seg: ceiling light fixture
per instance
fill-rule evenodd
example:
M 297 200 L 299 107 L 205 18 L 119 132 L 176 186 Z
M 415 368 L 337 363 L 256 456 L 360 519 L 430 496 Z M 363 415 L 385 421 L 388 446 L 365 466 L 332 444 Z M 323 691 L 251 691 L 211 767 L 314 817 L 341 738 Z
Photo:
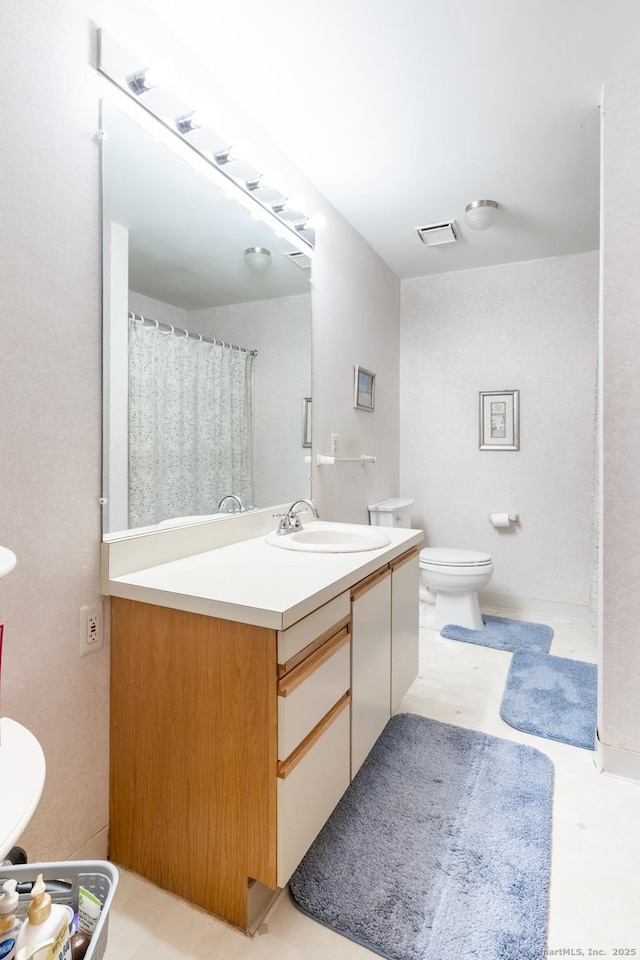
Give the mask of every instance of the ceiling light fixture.
M 231 162 L 240 161 L 246 161 L 251 162 L 254 151 L 252 144 L 247 141 L 238 140 L 234 145 L 230 145 L 227 149 L 219 151 L 214 154 L 214 158 L 216 163 L 221 166 Z
M 293 211 L 302 212 L 305 205 L 305 201 L 303 197 L 297 194 L 293 194 L 289 197 L 284 197 L 277 200 L 270 205 L 274 213 L 279 214 L 285 211 Z
M 271 263 L 271 253 L 269 249 L 257 246 L 253 246 L 246 249 L 244 253 L 244 259 L 247 265 L 254 271 L 258 273 L 263 273 L 268 269 Z
M 498 209 L 498 203 L 493 200 L 474 200 L 466 205 L 464 217 L 466 223 L 470 228 L 478 231 L 482 231 L 488 228 L 494 223 Z
M 316 214 L 293 222 L 292 225 L 298 233 L 305 231 L 318 231 L 323 229 L 326 225 L 326 218 L 321 214 Z
M 189 113 L 180 117 L 175 120 L 175 125 L 178 131 L 183 135 L 205 126 L 213 127 L 215 123 L 215 112 L 212 106 L 207 104 L 203 104 L 196 107 Z
M 244 181 L 246 188 L 251 192 L 261 189 L 268 188 L 281 190 L 283 186 L 281 174 L 276 170 L 269 170 Z
M 138 96 L 158 86 L 171 86 L 173 79 L 173 69 L 166 61 L 160 61 L 150 66 L 140 69 L 126 77 L 126 82 L 131 92 Z

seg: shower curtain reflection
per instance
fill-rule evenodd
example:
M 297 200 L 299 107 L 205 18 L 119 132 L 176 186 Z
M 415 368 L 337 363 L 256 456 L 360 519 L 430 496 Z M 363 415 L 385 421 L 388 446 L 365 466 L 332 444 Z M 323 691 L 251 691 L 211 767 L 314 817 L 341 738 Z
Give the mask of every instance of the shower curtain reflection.
M 157 324 L 148 327 L 140 318 L 129 319 L 129 519 L 131 527 L 151 525 L 168 518 L 214 513 L 221 498 L 232 493 L 240 497 L 245 507 L 252 503 L 251 372 L 253 352 L 160 329 Z

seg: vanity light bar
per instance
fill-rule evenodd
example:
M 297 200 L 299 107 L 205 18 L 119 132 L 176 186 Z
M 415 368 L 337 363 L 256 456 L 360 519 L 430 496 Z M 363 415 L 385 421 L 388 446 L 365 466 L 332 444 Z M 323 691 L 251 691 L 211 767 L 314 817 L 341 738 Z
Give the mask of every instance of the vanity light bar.
M 270 225 L 278 235 L 299 246 L 302 242 L 305 247 L 313 249 L 315 240 L 312 222 L 315 218 L 303 218 L 307 225 L 304 236 L 289 218 L 280 215 L 254 194 L 256 190 L 265 186 L 273 186 L 258 172 L 249 180 L 237 180 L 224 169 L 233 161 L 241 159 L 236 154 L 241 152 L 237 143 L 235 153 L 231 147 L 212 155 L 190 141 L 189 133 L 203 126 L 213 126 L 208 115 L 206 120 L 198 115 L 197 107 L 190 111 L 185 107 L 182 114 L 172 121 L 167 119 L 149 102 L 139 98 L 157 84 L 150 82 L 151 67 L 125 70 L 122 65 L 132 58 L 100 27 L 98 33 L 98 71 L 136 103 L 141 108 L 192 150 L 221 177 L 228 182 L 227 195 L 233 196 L 244 204 L 249 204 L 259 218 Z M 244 160 L 251 163 L 249 156 L 244 156 Z

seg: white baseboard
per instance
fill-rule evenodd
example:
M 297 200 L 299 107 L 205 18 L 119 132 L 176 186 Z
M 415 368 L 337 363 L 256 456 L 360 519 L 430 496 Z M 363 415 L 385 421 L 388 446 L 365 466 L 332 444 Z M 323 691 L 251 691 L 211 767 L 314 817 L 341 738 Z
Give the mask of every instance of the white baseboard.
M 594 763 L 599 772 L 618 778 L 634 782 L 640 784 L 640 753 L 619 748 L 602 742 L 596 729 L 596 743 L 594 757 Z
M 494 607 L 504 610 L 519 611 L 529 614 L 536 614 L 556 618 L 591 622 L 592 617 L 589 605 L 584 605 L 508 595 L 497 594 L 484 592 L 479 595 L 481 606 L 489 608 Z
M 108 859 L 108 827 L 105 827 L 84 844 L 67 859 L 74 860 L 104 860 Z

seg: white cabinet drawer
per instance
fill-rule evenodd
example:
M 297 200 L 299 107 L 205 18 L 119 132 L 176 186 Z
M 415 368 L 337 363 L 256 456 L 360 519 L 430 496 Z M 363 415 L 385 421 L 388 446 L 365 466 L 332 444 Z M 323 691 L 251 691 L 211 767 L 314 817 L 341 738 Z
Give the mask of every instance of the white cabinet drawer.
M 284 631 L 278 631 L 278 638 L 277 642 L 279 674 L 286 672 L 295 665 L 302 651 L 316 641 L 322 642 L 324 635 L 330 635 L 333 629 L 335 633 L 343 623 L 347 622 L 350 616 L 350 594 L 346 592 L 336 597 Z
M 277 786 L 277 886 L 284 887 L 350 783 L 350 701 L 345 696 L 334 708 L 317 736 L 312 735 L 307 744 L 303 743 L 298 751 L 284 763 L 280 763 Z
M 344 627 L 337 635 L 328 641 L 278 682 L 278 760 L 285 760 L 305 737 L 316 727 L 331 708 L 350 688 L 350 635 Z

